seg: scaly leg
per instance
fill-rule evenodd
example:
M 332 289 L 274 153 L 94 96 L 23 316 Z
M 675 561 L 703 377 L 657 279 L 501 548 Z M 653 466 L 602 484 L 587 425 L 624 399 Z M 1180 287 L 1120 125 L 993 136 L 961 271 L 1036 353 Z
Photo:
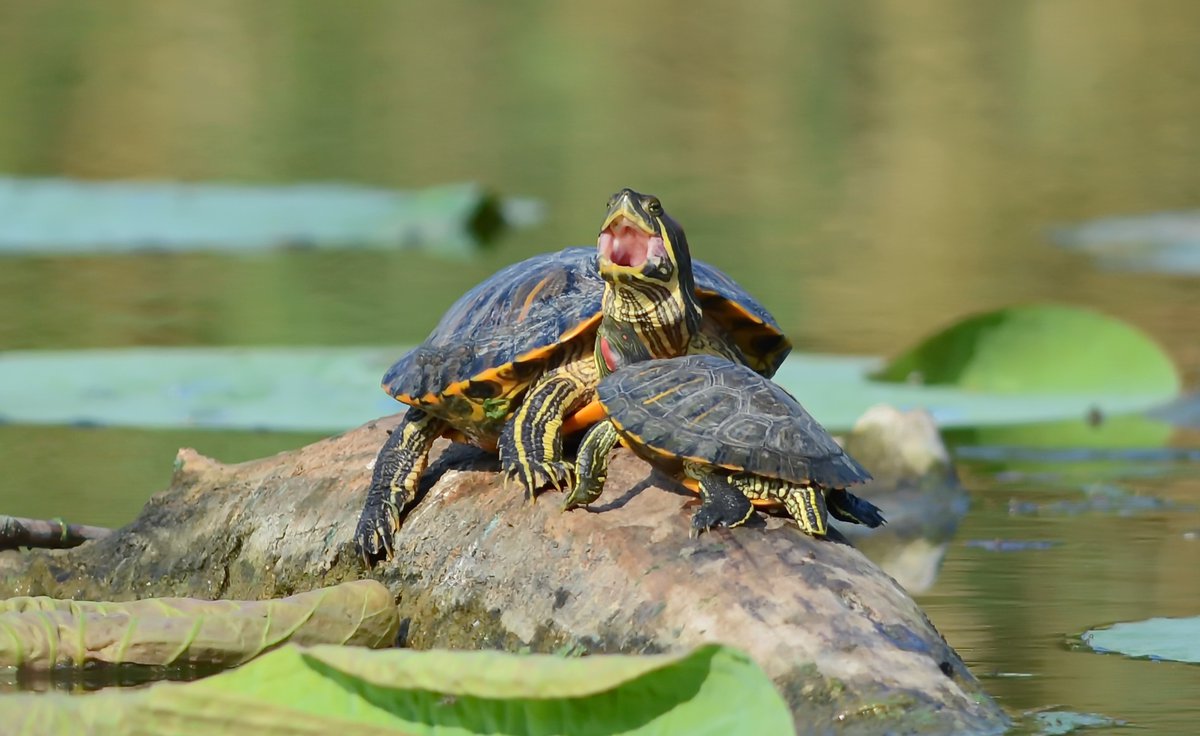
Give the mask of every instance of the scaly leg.
M 355 539 L 359 554 L 368 567 L 380 559 L 389 559 L 394 555 L 393 537 L 399 527 L 401 511 L 415 498 L 421 476 L 426 466 L 429 452 L 435 439 L 441 434 L 445 427 L 443 422 L 414 407 L 409 409 L 404 418 L 387 439 L 377 455 L 370 489 L 355 532 Z
M 828 514 L 824 495 L 821 489 L 810 486 L 791 483 L 782 480 L 758 476 L 748 473 L 738 473 L 730 477 L 731 482 L 750 498 L 776 501 L 780 502 L 795 520 L 803 531 L 814 536 L 824 536 L 827 532 Z
M 572 467 L 562 459 L 562 443 L 561 430 L 565 415 L 589 397 L 596 382 L 596 365 L 589 355 L 587 360 L 574 361 L 548 373 L 528 391 L 514 415 L 504 426 L 499 443 L 500 462 L 506 481 L 516 479 L 531 500 L 537 490 L 550 485 L 560 490 L 570 486 Z
M 839 520 L 864 525 L 870 528 L 875 528 L 887 523 L 880 509 L 870 502 L 856 496 L 843 489 L 833 489 L 828 492 L 825 499 L 829 513 Z
M 700 507 L 692 518 L 692 529 L 690 536 L 695 536 L 715 526 L 735 527 L 744 523 L 753 515 L 753 507 L 750 500 L 723 473 L 706 466 L 702 466 L 691 463 L 685 463 L 684 467 L 686 475 L 699 481 L 699 488 L 703 500 Z
M 609 462 L 608 457 L 610 452 L 620 439 L 618 433 L 611 421 L 605 419 L 592 427 L 583 438 L 577 453 L 574 487 L 564 502 L 564 510 L 587 505 L 593 502 L 601 495 L 606 479 Z

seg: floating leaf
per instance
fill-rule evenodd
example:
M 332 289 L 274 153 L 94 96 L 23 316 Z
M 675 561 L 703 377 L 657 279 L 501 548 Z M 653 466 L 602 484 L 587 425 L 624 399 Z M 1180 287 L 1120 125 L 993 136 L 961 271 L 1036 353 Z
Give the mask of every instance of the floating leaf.
M 1081 713 L 1066 711 L 1045 711 L 1031 714 L 1028 718 L 1036 736 L 1063 736 L 1084 729 L 1101 728 L 1124 725 L 1124 722 L 1097 714 Z
M 541 218 L 537 205 L 527 202 L 502 203 L 474 184 L 449 185 L 414 191 L 399 191 L 333 183 L 269 186 L 151 181 L 82 182 L 63 179 L 0 179 L 0 254 L 29 253 L 55 255 L 92 252 L 226 250 L 247 252 L 283 246 L 323 247 L 422 248 L 445 254 L 468 254 L 506 224 L 527 224 Z
M 1131 657 L 1194 663 L 1200 663 L 1200 616 L 1186 618 L 1153 618 L 1137 622 L 1118 623 L 1109 627 L 1087 631 L 1081 637 L 1083 642 L 1098 652 L 1105 653 L 1119 653 Z
M 428 734 L 518 733 L 525 734 L 709 734 L 750 733 L 768 736 L 794 733 L 790 712 L 768 677 L 744 653 L 710 644 L 685 654 L 640 656 L 602 655 L 579 658 L 487 652 L 418 651 L 371 651 L 340 647 L 283 647 L 239 669 L 193 683 L 161 683 L 142 691 L 109 691 L 82 698 L 57 695 L 19 695 L 0 697 L 0 720 L 21 725 L 12 732 L 28 736 L 78 733 L 91 726 L 115 734 L 169 733 L 176 734 L 251 733 L 261 736 L 276 734 L 383 733 Z
M 1053 448 L 1110 448 L 1116 450 L 1129 450 L 1133 448 L 1157 448 L 1167 444 L 1174 431 L 1172 425 L 1139 415 L 1119 415 L 1098 420 L 1079 419 L 1001 426 L 983 426 L 953 430 L 947 439 L 955 443 L 1002 448 L 1032 447 Z
M 874 376 L 881 381 L 902 382 L 916 379 L 926 385 L 953 385 L 967 390 L 1000 393 L 1031 393 L 1035 392 L 1158 397 L 1162 402 L 1177 395 L 1181 383 L 1173 362 L 1154 341 L 1125 322 L 1087 310 L 1057 305 L 1031 305 L 1002 309 L 972 316 L 928 338 L 894 360 Z
M 60 666 L 122 665 L 129 664 L 162 667 L 182 664 L 236 666 L 286 642 L 302 644 L 337 643 L 373 647 L 391 646 L 399 628 L 399 617 L 391 593 L 378 581 L 361 580 L 268 601 L 213 601 L 179 598 L 156 598 L 127 602 L 91 602 L 20 596 L 0 601 L 0 666 L 28 669 L 47 669 Z
M 379 389 L 379 378 L 404 349 L 377 347 L 298 347 L 294 348 L 142 348 L 72 351 L 16 351 L 0 354 L 0 421 L 30 424 L 61 424 L 165 428 L 190 427 L 220 429 L 338 432 L 404 408 Z M 1121 392 L 983 392 L 951 386 L 923 386 L 872 381 L 868 375 L 882 364 L 876 357 L 791 354 L 774 379 L 795 394 L 813 415 L 832 431 L 848 430 L 869 407 L 879 404 L 927 409 L 941 428 L 996 426 L 1083 418 L 1098 409 L 1107 417 L 1146 410 L 1166 400 L 1164 393 L 1132 394 Z
M 1092 255 L 1104 267 L 1124 270 L 1157 272 L 1175 274 L 1200 274 L 1200 212 L 1161 212 L 1142 215 L 1103 218 L 1073 226 L 1056 228 L 1049 234 L 1060 247 Z

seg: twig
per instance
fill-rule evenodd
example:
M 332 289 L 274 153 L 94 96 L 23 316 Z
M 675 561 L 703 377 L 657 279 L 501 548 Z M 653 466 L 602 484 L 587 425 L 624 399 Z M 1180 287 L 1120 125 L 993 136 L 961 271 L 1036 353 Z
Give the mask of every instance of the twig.
M 101 538 L 111 533 L 110 529 L 86 525 L 68 524 L 60 519 L 46 520 L 39 520 L 0 515 L 0 549 L 15 549 L 20 547 L 41 548 L 69 548 L 78 546 L 89 540 Z

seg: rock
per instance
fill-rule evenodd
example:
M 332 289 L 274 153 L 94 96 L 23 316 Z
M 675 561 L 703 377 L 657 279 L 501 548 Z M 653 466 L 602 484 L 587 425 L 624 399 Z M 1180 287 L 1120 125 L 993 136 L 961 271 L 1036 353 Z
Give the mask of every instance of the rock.
M 413 508 L 396 540 L 398 559 L 371 572 L 396 595 L 409 646 L 581 652 L 659 652 L 709 641 L 722 641 L 749 652 L 771 676 L 793 709 L 799 731 L 959 733 L 1002 730 L 1008 720 L 903 589 L 858 551 L 847 544 L 812 539 L 783 519 L 756 520 L 741 528 L 688 537 L 695 497 L 663 481 L 625 450 L 617 450 L 599 507 L 563 513 L 559 494 L 549 491 L 534 505 L 502 486 L 494 459 L 470 448 L 439 443 L 424 485 L 433 489 Z M 377 449 L 398 418 L 392 417 L 289 453 L 229 466 L 182 449 L 170 489 L 153 497 L 133 524 L 75 549 L 0 553 L 0 594 L 115 600 L 157 596 L 274 598 L 366 575 L 350 541 Z
M 841 443 L 847 452 L 870 470 L 877 483 L 891 487 L 933 486 L 956 485 L 957 480 L 950 456 L 932 416 L 923 409 L 901 411 L 889 405 L 876 405 L 866 411 Z
M 855 494 L 869 500 L 882 509 L 888 523 L 876 529 L 833 522 L 835 526 L 868 556 L 912 593 L 924 592 L 934 584 L 947 548 L 969 507 L 969 495 L 960 485 L 948 451 L 931 415 L 925 410 L 900 411 L 888 405 L 879 405 L 867 410 L 842 442 L 848 453 L 860 461 L 873 475 L 874 481 L 853 490 Z

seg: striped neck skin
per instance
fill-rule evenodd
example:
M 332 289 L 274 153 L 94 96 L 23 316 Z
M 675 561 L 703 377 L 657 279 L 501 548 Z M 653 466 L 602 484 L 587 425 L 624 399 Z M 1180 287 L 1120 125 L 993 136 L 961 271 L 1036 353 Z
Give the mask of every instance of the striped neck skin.
M 650 358 L 667 358 L 685 355 L 693 335 L 699 330 L 701 313 L 694 295 L 685 295 L 678 281 L 662 282 L 638 279 L 606 281 L 603 305 L 602 331 L 612 334 L 633 334 L 639 342 L 647 348 Z
M 595 347 L 595 359 L 599 374 L 602 378 L 624 366 L 653 358 L 646 344 L 629 323 L 603 319 L 598 329 Z

